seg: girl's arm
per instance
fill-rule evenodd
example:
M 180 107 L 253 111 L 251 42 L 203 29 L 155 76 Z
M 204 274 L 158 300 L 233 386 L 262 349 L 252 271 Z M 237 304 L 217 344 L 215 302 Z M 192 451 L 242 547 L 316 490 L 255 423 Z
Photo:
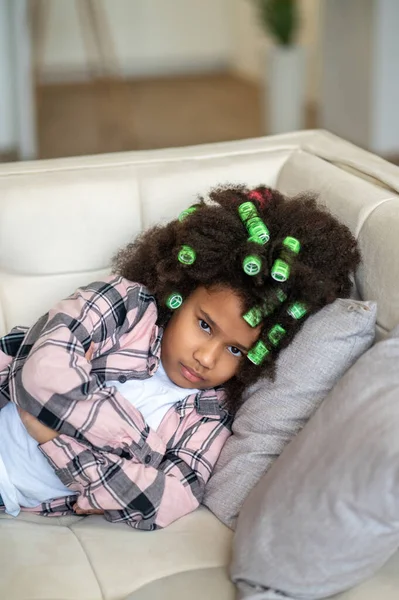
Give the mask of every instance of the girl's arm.
M 94 358 L 107 354 L 124 333 L 129 337 L 129 347 L 124 351 L 119 350 L 118 363 L 128 370 L 128 364 L 139 364 L 145 371 L 148 352 L 154 335 L 157 312 L 154 300 L 143 287 L 119 277 L 114 277 L 77 290 L 72 296 L 62 301 L 32 327 L 26 335 L 19 351 L 10 368 L 9 383 L 11 399 L 51 429 L 90 443 L 99 448 L 116 449 L 121 455 L 123 446 L 132 446 L 137 449 L 138 455 L 147 442 L 148 432 L 141 413 L 126 403 L 114 388 L 106 388 L 91 371 L 91 365 L 85 356 L 90 347 L 94 348 Z M 104 357 L 105 369 L 108 358 Z
M 196 422 L 191 422 L 189 427 L 183 431 L 173 449 L 164 449 L 164 453 L 153 452 L 150 447 L 144 462 L 140 462 L 133 456 L 129 459 L 119 457 L 114 454 L 92 450 L 77 440 L 63 434 L 44 444 L 40 448 L 54 468 L 56 473 L 63 483 L 79 494 L 77 505 L 83 512 L 96 511 L 104 511 L 106 519 L 113 522 L 123 522 L 138 529 L 151 530 L 164 527 L 197 508 L 202 499 L 205 485 L 209 478 L 223 445 L 230 434 L 231 417 L 221 409 L 221 415 L 206 416 L 196 415 Z
M 20 416 L 21 420 L 29 435 L 40 444 L 43 444 L 59 436 L 57 432 L 41 423 L 38 419 L 18 406 L 17 409 Z M 85 355 L 86 360 L 90 362 L 94 351 L 93 345 L 92 343 Z

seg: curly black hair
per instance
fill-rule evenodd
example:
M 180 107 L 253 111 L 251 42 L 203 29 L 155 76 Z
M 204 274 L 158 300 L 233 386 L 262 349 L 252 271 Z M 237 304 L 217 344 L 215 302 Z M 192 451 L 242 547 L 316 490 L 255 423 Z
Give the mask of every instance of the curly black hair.
M 276 361 L 280 351 L 290 343 L 307 318 L 338 297 L 349 297 L 351 289 L 351 277 L 361 260 L 356 241 L 349 229 L 318 204 L 314 196 L 306 193 L 289 199 L 277 191 L 261 185 L 251 190 L 244 185 L 236 186 L 224 185 L 211 190 L 206 202 L 203 197 L 198 197 L 197 210 L 181 221 L 177 219 L 165 225 L 152 227 L 118 252 L 113 261 L 114 271 L 131 280 L 143 283 L 156 298 L 159 312 L 158 323 L 165 327 L 172 312 L 166 305 L 167 298 L 176 290 L 186 299 L 199 285 L 208 288 L 228 287 L 235 291 L 243 304 L 243 314 L 255 306 L 262 306 L 267 315 L 263 318 L 260 338 L 271 352 L 260 367 L 244 358 L 238 373 L 224 385 L 229 409 L 233 412 L 240 406 L 243 390 L 262 375 L 273 377 Z M 270 241 L 263 245 L 249 240 L 246 227 L 238 213 L 238 207 L 249 200 L 254 204 L 260 217 L 270 231 Z M 271 271 L 274 261 L 283 255 L 292 264 L 288 280 L 279 283 L 272 278 Z M 243 271 L 243 259 L 249 255 L 256 255 L 262 259 L 261 272 L 253 277 Z M 195 249 L 197 257 L 193 265 L 184 265 L 176 258 L 183 244 Z M 276 323 L 282 326 L 286 333 L 277 345 L 271 344 L 267 334 Z M 297 256 L 284 249 L 283 241 L 288 235 L 300 240 L 301 248 Z M 294 302 L 302 302 L 306 307 L 306 314 L 300 319 L 293 318 L 286 310 Z M 285 300 L 281 301 L 279 290 L 284 292 Z

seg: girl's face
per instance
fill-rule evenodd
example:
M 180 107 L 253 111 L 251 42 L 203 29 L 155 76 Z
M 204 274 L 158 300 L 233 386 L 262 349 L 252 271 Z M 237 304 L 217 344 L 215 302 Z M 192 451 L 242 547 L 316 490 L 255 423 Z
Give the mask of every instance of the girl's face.
M 248 351 L 258 339 L 261 328 L 251 328 L 242 317 L 243 311 L 242 302 L 236 293 L 228 288 L 210 288 L 198 287 L 183 304 L 180 308 L 174 312 L 165 330 L 162 341 L 161 352 L 162 363 L 169 378 L 179 387 L 204 389 L 223 384 L 237 373 Z

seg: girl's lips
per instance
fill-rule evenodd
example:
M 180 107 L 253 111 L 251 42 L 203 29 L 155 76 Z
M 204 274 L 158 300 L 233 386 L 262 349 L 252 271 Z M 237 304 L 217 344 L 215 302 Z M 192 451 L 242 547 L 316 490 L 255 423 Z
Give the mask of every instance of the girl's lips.
M 184 378 L 193 383 L 198 383 L 198 382 L 203 380 L 203 378 L 194 371 L 193 371 L 187 367 L 185 365 L 181 364 L 181 372 Z

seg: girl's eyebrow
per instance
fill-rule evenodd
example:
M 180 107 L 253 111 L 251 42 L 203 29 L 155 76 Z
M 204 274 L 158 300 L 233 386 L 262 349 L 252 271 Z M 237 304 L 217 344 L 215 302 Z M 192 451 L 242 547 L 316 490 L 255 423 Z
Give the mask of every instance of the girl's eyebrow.
M 221 331 L 220 327 L 216 324 L 213 320 L 204 310 L 200 308 L 200 312 L 201 312 L 204 318 L 208 323 L 208 324 L 219 331 Z M 244 352 L 248 352 L 249 351 L 249 347 L 247 347 L 239 343 L 235 342 L 234 341 L 231 345 L 236 347 Z

